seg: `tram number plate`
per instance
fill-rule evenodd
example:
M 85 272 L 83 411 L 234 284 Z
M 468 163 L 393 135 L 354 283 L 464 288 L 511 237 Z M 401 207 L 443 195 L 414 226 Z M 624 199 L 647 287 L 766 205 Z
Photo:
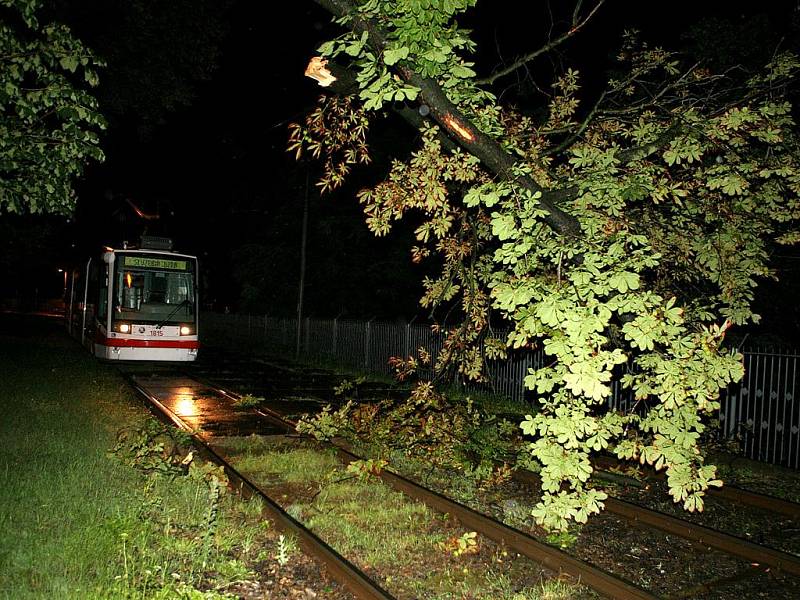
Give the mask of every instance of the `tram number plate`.
M 158 329 L 154 328 L 150 330 L 150 335 L 153 336 L 163 336 L 164 334 L 162 329 Z

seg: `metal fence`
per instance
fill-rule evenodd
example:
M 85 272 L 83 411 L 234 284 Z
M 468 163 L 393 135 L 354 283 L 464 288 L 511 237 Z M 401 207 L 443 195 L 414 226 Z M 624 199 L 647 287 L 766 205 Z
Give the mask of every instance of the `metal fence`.
M 800 404 L 795 397 L 795 389 L 800 393 L 797 351 L 775 351 L 753 348 L 743 350 L 746 375 L 740 383 L 731 386 L 722 393 L 718 435 L 722 438 L 739 440 L 742 453 L 752 459 L 793 468 L 800 468 Z M 300 326 L 300 354 L 305 358 L 334 362 L 369 372 L 390 374 L 388 359 L 393 356 L 409 357 L 420 347 L 427 349 L 434 360 L 443 344 L 443 336 L 434 332 L 426 324 L 306 318 Z M 203 338 L 211 343 L 269 353 L 295 356 L 298 330 L 296 319 L 281 319 L 255 315 L 204 313 L 201 318 Z M 512 353 L 506 361 L 490 361 L 486 389 L 520 403 L 529 404 L 533 399 L 522 383 L 529 369 L 544 366 L 545 354 L 539 351 Z M 607 408 L 614 410 L 630 410 L 633 404 L 631 392 L 614 381 Z M 434 364 L 421 371 L 422 376 L 431 377 Z M 496 337 L 505 339 L 507 331 L 494 331 Z
M 798 377 L 798 360 L 800 356 L 796 351 L 770 351 L 752 348 L 744 351 L 745 376 L 739 384 L 730 386 L 723 396 L 719 415 L 721 432 L 725 438 L 740 437 L 743 454 L 753 459 L 794 468 L 800 468 L 800 405 L 794 391 L 800 392 L 800 381 Z

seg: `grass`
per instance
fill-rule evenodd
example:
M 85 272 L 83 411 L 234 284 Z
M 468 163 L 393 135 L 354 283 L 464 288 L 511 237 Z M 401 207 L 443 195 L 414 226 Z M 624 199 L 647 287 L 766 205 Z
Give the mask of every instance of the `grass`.
M 486 540 L 479 540 L 480 554 L 456 556 L 452 551 L 453 541 L 465 533 L 445 515 L 441 515 L 393 490 L 371 477 L 363 478 L 347 470 L 331 451 L 303 445 L 297 442 L 280 443 L 273 439 L 251 437 L 247 438 L 230 438 L 223 443 L 222 450 L 229 455 L 237 467 L 283 503 L 287 511 L 314 531 L 350 560 L 367 570 L 397 598 L 523 600 L 566 600 L 586 591 L 558 580 L 539 581 L 537 567 L 525 559 L 510 556 L 501 548 Z
M 234 402 L 234 406 L 239 409 L 247 409 L 259 406 L 261 404 L 264 402 L 264 398 L 259 396 L 255 396 L 251 394 L 245 394 L 241 396 Z
M 0 598 L 172 598 L 187 594 L 208 598 L 220 597 L 228 582 L 250 578 L 244 540 L 262 537 L 269 526 L 260 517 L 260 506 L 223 496 L 214 535 L 208 548 L 209 485 L 200 477 L 147 476 L 109 454 L 121 426 L 137 426 L 151 419 L 111 369 L 93 360 L 69 340 L 37 322 L 30 321 L 35 337 L 0 335 L 0 379 L 3 383 L 0 425 Z

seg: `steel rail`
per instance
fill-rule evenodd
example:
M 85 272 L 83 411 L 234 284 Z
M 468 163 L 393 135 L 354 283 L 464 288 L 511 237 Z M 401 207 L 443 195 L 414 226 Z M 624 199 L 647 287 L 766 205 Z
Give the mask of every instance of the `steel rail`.
M 324 564 L 331 576 L 357 597 L 364 600 L 395 600 L 395 598 L 321 539 L 286 512 L 254 483 L 235 469 L 227 460 L 213 449 L 186 423 L 182 419 L 136 381 L 135 376 L 125 375 L 132 387 L 150 403 L 167 420 L 189 434 L 194 444 L 208 459 L 224 468 L 227 475 L 237 488 L 249 495 L 256 495 L 261 499 L 270 518 L 275 522 L 278 529 L 297 536 L 304 551 L 315 559 Z
M 788 516 L 800 521 L 800 504 L 773 496 L 754 492 L 733 486 L 724 485 L 720 488 L 709 488 L 706 492 L 709 496 L 720 498 L 727 501 L 743 504 L 764 510 L 767 510 Z M 611 457 L 602 456 L 594 459 L 595 465 L 601 468 L 612 468 L 622 463 Z M 650 479 L 663 479 L 663 473 L 656 473 L 646 476 Z
M 604 502 L 607 510 L 630 521 L 648 526 L 683 538 L 712 549 L 747 560 L 752 563 L 767 565 L 800 577 L 800 557 L 762 545 L 694 523 L 609 496 Z M 535 474 L 528 471 L 515 471 L 514 478 L 522 482 L 537 486 L 540 486 L 540 478 Z
M 750 565 L 731 575 L 716 578 L 675 592 L 668 595 L 664 600 L 678 600 L 693 599 L 713 591 L 715 589 L 724 587 L 756 576 L 764 571 L 755 566 Z
M 498 542 L 504 543 L 514 550 L 556 572 L 568 573 L 582 583 L 611 598 L 627 599 L 653 599 L 657 597 L 635 585 L 535 539 L 527 534 L 424 487 L 388 470 L 384 469 L 378 474 L 381 479 L 394 488 L 440 512 L 450 514 L 465 526 L 469 527 Z M 343 448 L 337 447 L 337 452 L 347 463 L 360 458 Z
M 712 488 L 706 492 L 712 496 L 718 497 L 728 501 L 744 504 L 757 508 L 779 513 L 790 517 L 796 520 L 800 520 L 800 504 L 772 496 L 758 493 L 732 486 L 724 486 L 720 488 Z

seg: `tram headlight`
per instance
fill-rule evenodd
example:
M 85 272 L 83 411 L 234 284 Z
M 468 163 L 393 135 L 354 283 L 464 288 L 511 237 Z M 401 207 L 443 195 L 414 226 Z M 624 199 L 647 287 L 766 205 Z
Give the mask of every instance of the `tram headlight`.
M 127 334 L 131 332 L 131 325 L 128 323 L 117 323 L 115 326 L 116 331 L 120 333 Z
M 194 334 L 194 327 L 193 327 L 189 325 L 181 325 L 180 328 L 180 335 L 185 336 Z

